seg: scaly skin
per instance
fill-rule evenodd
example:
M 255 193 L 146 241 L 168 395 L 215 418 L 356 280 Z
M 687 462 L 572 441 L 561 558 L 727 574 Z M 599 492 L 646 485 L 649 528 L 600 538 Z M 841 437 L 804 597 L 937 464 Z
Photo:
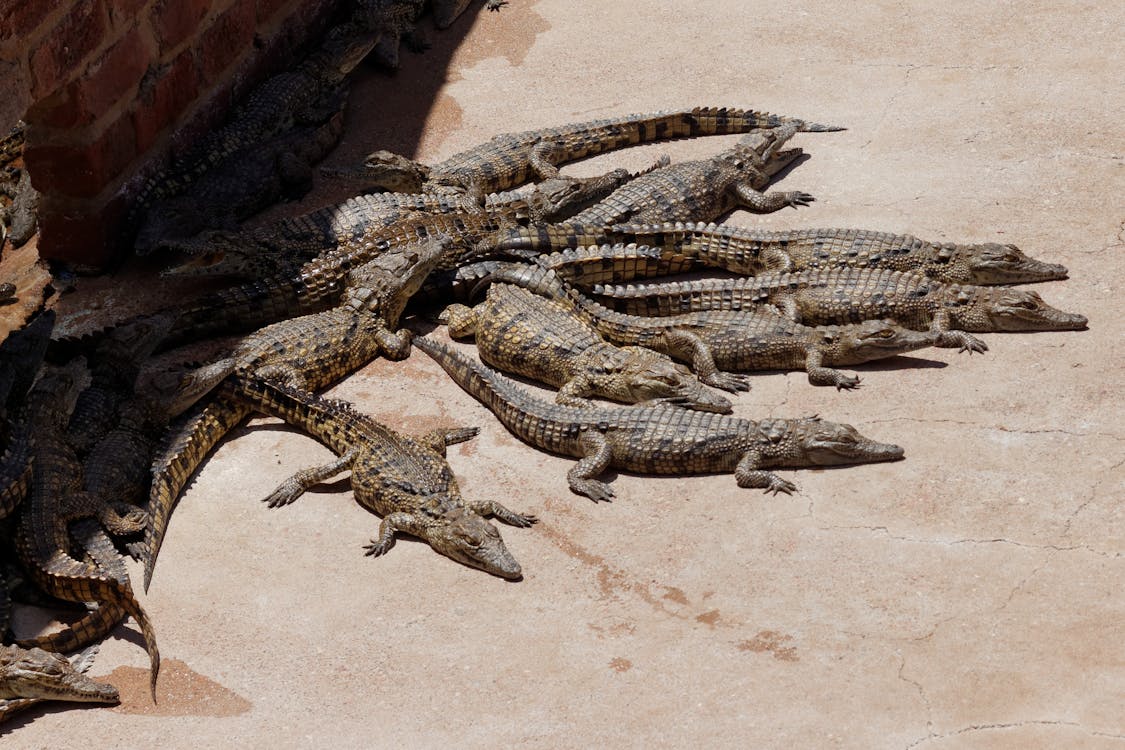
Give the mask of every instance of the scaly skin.
M 40 379 L 29 398 L 29 413 L 37 428 L 33 436 L 33 483 L 17 528 L 17 551 L 22 562 L 38 585 L 51 595 L 67 601 L 90 602 L 121 608 L 136 619 L 142 630 L 151 665 L 151 688 L 154 696 L 160 661 L 152 624 L 129 586 L 95 564 L 78 560 L 70 555 L 68 526 L 71 521 L 88 517 L 97 511 L 95 500 L 81 490 L 81 467 L 73 450 L 64 438 L 65 426 L 81 382 L 79 367 L 73 366 L 65 370 L 53 370 Z M 72 627 L 57 639 L 50 635 L 24 641 L 20 644 L 56 650 L 73 644 L 75 632 Z
M 90 357 L 91 383 L 79 396 L 67 426 L 68 441 L 80 456 L 85 456 L 93 447 L 117 422 L 120 406 L 133 395 L 135 382 L 143 364 L 167 335 L 171 321 L 169 316 L 156 314 L 137 318 L 130 322 L 116 327 L 100 341 Z
M 326 399 L 276 383 L 254 380 L 242 386 L 254 409 L 279 418 L 311 434 L 341 458 L 325 466 L 299 471 L 265 499 L 271 508 L 290 504 L 313 485 L 350 468 L 352 485 L 357 502 L 383 518 L 377 537 L 366 548 L 368 555 L 381 556 L 393 546 L 396 532 L 404 532 L 425 540 L 434 550 L 461 563 L 512 581 L 522 577 L 521 567 L 507 549 L 495 527 L 484 519 L 490 515 L 514 526 L 527 527 L 536 521 L 534 516 L 517 514 L 493 501 L 465 503 L 445 458 L 445 446 L 475 437 L 478 429 L 441 429 L 417 438 L 402 435 L 362 414 L 346 402 Z
M 405 42 L 411 51 L 422 53 L 429 45 L 414 24 L 423 10 L 424 0 L 356 0 L 352 18 L 365 27 L 379 34 L 379 39 L 370 56 L 381 66 L 391 70 L 397 70 L 399 66 L 399 54 L 400 42 Z
M 15 713 L 42 701 L 49 700 L 94 703 L 118 703 L 119 697 L 118 690 L 111 685 L 94 681 L 83 674 L 92 664 L 96 648 L 91 648 L 69 660 L 64 656 L 36 648 L 26 649 L 16 646 L 0 646 L 0 723 Z
M 792 492 L 797 487 L 766 469 L 777 467 L 829 466 L 901 459 L 903 452 L 899 446 L 877 443 L 859 434 L 853 427 L 813 418 L 754 421 L 667 406 L 596 409 L 569 407 L 536 400 L 505 377 L 430 340 L 418 338 L 414 344 L 436 360 L 459 385 L 493 411 L 506 428 L 522 440 L 544 450 L 581 459 L 567 474 L 571 490 L 599 502 L 614 496 L 609 484 L 593 479 L 610 467 L 649 474 L 681 475 L 733 471 L 740 487 L 764 488 L 768 492 Z
M 242 220 L 273 204 L 282 198 L 298 199 L 312 187 L 312 165 L 321 160 L 337 143 L 343 130 L 343 100 L 341 96 L 339 111 L 320 126 L 299 128 L 262 144 L 255 144 L 234 154 L 225 162 L 201 177 L 182 194 L 157 203 L 148 212 L 135 242 L 135 249 L 144 255 L 162 248 L 171 247 L 208 229 L 232 230 Z
M 132 211 L 128 220 L 129 226 L 138 227 L 143 212 L 156 201 L 179 195 L 204 174 L 226 161 L 237 151 L 263 142 L 302 124 L 315 124 L 325 121 L 331 114 L 331 102 L 337 97 L 346 77 L 377 42 L 378 35 L 351 24 L 341 24 L 330 29 L 323 44 L 294 69 L 271 77 L 256 88 L 238 109 L 230 122 L 204 138 L 183 157 L 149 179 L 141 186 L 132 202 Z
M 141 558 L 145 571 L 145 590 L 150 584 L 153 569 L 171 515 L 184 484 L 216 443 L 252 411 L 241 395 L 237 382 L 225 378 L 236 371 L 246 379 L 264 377 L 279 379 L 307 390 L 320 390 L 335 383 L 382 352 L 397 359 L 409 354 L 410 336 L 405 329 L 392 334 L 407 303 L 443 254 L 443 242 L 431 241 L 389 253 L 357 271 L 347 292 L 344 306 L 313 316 L 272 325 L 248 338 L 233 357 L 204 369 L 195 382 L 187 386 L 187 401 L 207 391 L 215 382 L 223 381 L 213 398 L 172 430 L 154 462 L 148 524 Z
M 775 271 L 797 271 L 818 268 L 848 267 L 916 271 L 941 282 L 992 285 L 1027 283 L 1067 278 L 1067 269 L 1061 265 L 1046 263 L 1027 257 L 1015 245 L 933 243 L 910 236 L 865 230 L 832 228 L 768 231 L 710 223 L 674 222 L 657 224 L 621 224 L 610 227 L 582 226 L 574 224 L 536 225 L 511 229 L 496 245 L 497 252 L 513 254 L 543 253 L 611 243 L 631 243 L 658 248 L 665 253 L 694 260 L 702 265 L 752 275 Z
M 286 382 L 294 387 L 308 389 L 310 383 L 334 383 L 380 355 L 397 360 L 409 356 L 410 331 L 395 329 L 408 301 L 447 253 L 449 244 L 439 240 L 430 240 L 385 253 L 348 274 L 341 304 L 329 310 L 272 324 L 246 337 L 230 356 L 203 367 L 183 379 L 180 393 L 173 401 L 173 411 L 182 411 L 224 378 L 237 370 L 242 377 L 265 377 Z
M 687 221 L 710 221 L 738 208 L 764 213 L 808 204 L 814 198 L 803 192 L 759 192 L 774 175 L 801 155 L 801 149 L 777 150 L 800 128 L 799 123 L 789 122 L 774 129 L 756 131 L 744 137 L 736 146 L 709 159 L 684 162 L 653 171 L 625 184 L 599 203 L 575 215 L 569 222 L 580 225 L 610 225 L 624 222 Z
M 603 198 L 635 176 L 622 168 L 602 176 L 577 180 L 548 180 L 528 192 L 491 194 L 478 202 L 464 196 L 425 194 L 385 193 L 355 196 L 342 203 L 247 231 L 203 233 L 198 239 L 174 244 L 174 248 L 193 257 L 165 271 L 165 275 L 225 275 L 251 279 L 260 279 L 298 268 L 304 263 L 344 245 L 356 245 L 371 241 L 390 227 L 430 214 L 465 216 L 475 224 L 486 218 L 505 228 L 528 222 L 561 221 Z M 434 221 L 447 221 L 449 217 L 444 216 Z
M 943 284 L 918 274 L 876 269 L 828 269 L 726 280 L 705 280 L 633 286 L 594 287 L 595 294 L 606 296 L 619 311 L 637 315 L 659 316 L 707 310 L 735 310 L 762 304 L 774 304 L 793 320 L 811 325 L 855 323 L 865 320 L 888 318 L 915 330 L 931 330 L 941 335 L 936 346 L 983 352 L 988 348 L 968 332 L 1039 331 L 1076 330 L 1086 328 L 1085 316 L 1062 312 L 1046 304 L 1037 293 L 1020 289 Z
M 620 345 L 647 347 L 689 364 L 702 381 L 721 388 L 744 390 L 750 387 L 746 378 L 726 371 L 780 370 L 805 369 L 811 384 L 851 389 L 860 386 L 859 378 L 842 373 L 830 366 L 859 364 L 902 354 L 939 343 L 943 335 L 933 331 L 913 331 L 886 320 L 869 320 L 857 325 L 810 327 L 791 321 L 770 307 L 749 307 L 732 310 L 711 310 L 656 317 L 637 316 L 611 310 L 562 283 L 555 271 L 538 267 L 510 265 L 492 274 L 491 281 L 508 280 L 551 298 L 550 304 L 558 304 L 578 315 L 607 340 Z M 632 246 L 601 249 L 630 251 Z
M 650 405 L 663 402 L 705 411 L 731 413 L 730 401 L 704 387 L 687 369 L 674 363 L 666 356 L 638 347 L 621 348 L 602 340 L 592 328 L 574 316 L 566 305 L 543 299 L 525 290 L 507 285 L 497 284 L 490 287 L 486 301 L 471 309 L 461 305 L 449 306 L 442 315 L 452 337 L 475 336 L 478 351 L 483 361 L 501 370 L 526 376 L 559 387 L 556 403 L 570 406 L 593 407 L 590 397 L 599 397 L 621 402 Z
M 336 170 L 332 173 L 360 181 L 366 189 L 383 189 L 396 192 L 485 193 L 511 189 L 530 181 L 559 178 L 558 165 L 629 146 L 692 137 L 741 133 L 793 123 L 803 131 L 829 131 L 842 129 L 754 111 L 722 108 L 696 108 L 647 114 L 638 114 L 529 131 L 497 135 L 487 142 L 455 155 L 436 165 L 428 166 L 386 151 L 371 153 L 362 165 L 350 170 Z

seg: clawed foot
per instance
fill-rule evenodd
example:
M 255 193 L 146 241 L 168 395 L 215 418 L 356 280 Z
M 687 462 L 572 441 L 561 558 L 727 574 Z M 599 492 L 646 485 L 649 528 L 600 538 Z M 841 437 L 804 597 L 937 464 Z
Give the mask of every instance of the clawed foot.
M 776 495 L 782 493 L 789 495 L 793 493 L 797 488 L 795 484 L 776 476 L 771 476 L 770 482 L 769 486 L 764 489 L 764 494 L 772 494 Z
M 980 339 L 966 332 L 960 331 L 943 331 L 938 342 L 934 345 L 940 348 L 958 348 L 959 352 L 967 352 L 971 355 L 974 352 L 982 353 L 988 350 L 988 346 Z
M 302 494 L 299 490 L 295 492 L 291 489 L 284 486 L 278 488 L 263 500 L 270 508 L 279 508 L 291 504 Z
M 815 197 L 810 194 L 798 191 L 793 191 L 784 193 L 786 204 L 791 207 L 808 206 L 811 202 L 815 201 Z
M 615 494 L 608 484 L 595 480 L 590 479 L 576 481 L 572 483 L 571 488 L 575 493 L 587 496 L 594 502 L 611 502 Z
M 492 11 L 498 11 L 504 6 L 508 5 L 508 0 L 488 0 L 486 4 L 487 10 Z
M 385 542 L 373 539 L 371 543 L 364 546 L 365 555 L 376 557 L 386 554 L 393 545 L 393 540 L 390 542 Z
M 749 391 L 751 387 L 749 377 L 739 374 L 723 372 L 716 372 L 711 375 L 700 378 L 701 382 L 707 385 L 729 392 Z
M 857 376 L 849 376 L 840 374 L 835 383 L 837 390 L 851 390 L 858 389 L 861 385 L 861 379 Z

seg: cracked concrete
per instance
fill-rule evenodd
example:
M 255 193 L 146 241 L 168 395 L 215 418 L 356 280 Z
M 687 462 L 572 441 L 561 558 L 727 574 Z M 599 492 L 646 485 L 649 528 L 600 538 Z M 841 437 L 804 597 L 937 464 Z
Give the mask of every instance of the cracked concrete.
M 334 482 L 285 509 L 268 510 L 258 501 L 294 470 L 328 458 L 318 444 L 262 418 L 233 433 L 201 471 L 176 510 L 146 604 L 171 668 L 156 708 L 147 703 L 146 660 L 130 624 L 106 644 L 93 673 L 112 677 L 126 699 L 120 708 L 42 712 L 15 726 L 8 741 L 28 746 L 234 747 L 507 746 L 673 746 L 886 748 L 1125 747 L 1125 561 L 1125 408 L 1125 306 L 1121 301 L 1125 141 L 1115 100 L 1125 62 L 1120 4 L 868 3 L 839 8 L 799 0 L 786 6 L 725 0 L 683 8 L 649 0 L 612 4 L 580 0 L 519 0 L 497 14 L 479 13 L 452 61 L 416 156 L 432 162 L 498 133 L 618 113 L 702 104 L 756 107 L 846 125 L 847 132 L 798 136 L 811 157 L 781 182 L 817 195 L 812 207 L 764 216 L 736 213 L 729 222 L 763 228 L 849 226 L 910 233 L 936 241 L 1013 242 L 1031 255 L 1070 267 L 1070 279 L 1037 288 L 1050 304 L 1090 316 L 1088 332 L 982 335 L 991 348 L 983 357 L 930 350 L 860 370 L 864 387 L 850 394 L 810 387 L 802 374 L 762 374 L 735 409 L 746 417 L 820 414 L 906 448 L 905 461 L 837 470 L 781 472 L 800 486 L 791 499 L 738 489 L 730 476 L 663 478 L 618 475 L 615 503 L 594 505 L 565 489 L 570 462 L 523 446 L 421 354 L 399 363 L 376 361 L 332 391 L 397 429 L 420 431 L 448 423 L 482 425 L 481 436 L 449 451 L 465 497 L 493 497 L 543 519 L 535 529 L 502 529 L 526 576 L 514 585 L 459 566 L 406 539 L 378 561 L 361 554 L 378 521 L 353 503 L 346 482 Z M 392 113 L 407 99 L 426 59 L 408 56 L 395 79 L 367 72 L 354 89 L 347 134 L 332 163 L 398 142 Z M 714 153 L 731 138 L 640 148 L 566 169 L 575 174 L 645 166 L 665 150 L 678 160 Z M 112 297 L 131 277 L 86 281 L 71 303 Z M 328 200 L 331 188 L 321 186 L 291 213 Z

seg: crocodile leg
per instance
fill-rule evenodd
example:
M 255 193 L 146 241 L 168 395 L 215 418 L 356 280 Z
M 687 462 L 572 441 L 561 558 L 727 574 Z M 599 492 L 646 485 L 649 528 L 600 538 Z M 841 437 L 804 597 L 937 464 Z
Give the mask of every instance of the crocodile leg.
M 444 457 L 448 446 L 467 441 L 476 437 L 480 431 L 478 427 L 465 427 L 463 428 L 441 428 L 433 430 L 415 438 L 419 442 Z
M 468 507 L 482 516 L 492 516 L 509 525 L 524 528 L 529 527 L 538 521 L 537 517 L 531 514 L 523 514 L 517 513 L 494 501 L 482 501 L 475 503 L 470 503 Z
M 947 310 L 939 310 L 933 315 L 930 330 L 938 333 L 940 337 L 934 346 L 941 348 L 958 348 L 960 352 L 984 352 L 988 350 L 988 346 L 981 340 L 969 333 L 958 330 L 951 330 L 951 319 Z
M 729 392 L 748 391 L 750 387 L 749 378 L 743 375 L 719 371 L 707 344 L 698 335 L 684 330 L 674 329 L 661 334 L 666 346 L 667 353 L 690 363 L 692 369 L 703 383 Z
M 743 208 L 759 213 L 768 213 L 777 211 L 786 207 L 808 206 L 815 198 L 810 194 L 798 191 L 785 192 L 781 191 L 761 192 L 753 187 L 749 181 L 735 185 L 731 188 Z
M 585 495 L 596 503 L 602 501 L 609 502 L 615 494 L 609 484 L 592 478 L 608 470 L 612 459 L 612 448 L 603 433 L 586 431 L 579 442 L 585 453 L 584 457 L 569 471 L 567 476 L 570 489 L 577 494 Z
M 354 447 L 341 457 L 327 464 L 317 467 L 311 467 L 297 472 L 276 488 L 270 495 L 263 499 L 271 509 L 290 504 L 311 487 L 351 467 L 359 453 L 359 447 Z
M 822 366 L 823 352 L 815 347 L 810 347 L 807 354 L 805 366 L 810 384 L 820 386 L 835 386 L 837 390 L 858 388 L 861 382 L 859 376 L 850 376 L 838 370 Z
M 378 537 L 372 540 L 370 544 L 364 546 L 366 555 L 377 557 L 386 554 L 394 545 L 396 531 L 401 530 L 411 534 L 410 528 L 414 527 L 414 519 L 411 514 L 403 512 L 395 512 L 384 517 L 380 525 Z
M 756 450 L 749 450 L 740 460 L 735 469 L 735 476 L 739 487 L 748 488 L 764 488 L 766 493 L 781 493 L 790 494 L 797 489 L 796 485 L 782 478 L 771 472 L 761 469 L 762 455 Z

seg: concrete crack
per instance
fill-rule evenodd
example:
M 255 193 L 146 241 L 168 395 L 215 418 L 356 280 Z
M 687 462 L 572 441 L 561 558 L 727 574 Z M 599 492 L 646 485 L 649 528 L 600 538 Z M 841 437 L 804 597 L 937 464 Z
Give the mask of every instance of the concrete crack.
M 933 725 L 933 708 L 924 688 L 920 682 L 919 682 L 904 675 L 906 663 L 905 657 L 900 656 L 900 666 L 898 672 L 898 679 L 914 687 L 925 709 L 927 736 L 918 741 L 923 741 L 932 737 L 936 736 Z
M 1047 544 L 1033 544 L 1000 537 L 984 538 L 964 538 L 948 540 L 919 538 L 892 534 L 886 526 L 847 525 L 818 526 L 819 531 L 831 532 L 836 531 L 864 531 L 881 534 L 890 540 L 908 543 L 949 546 L 970 544 L 979 545 L 1002 544 L 1033 550 L 1040 550 L 1056 552 L 1066 552 L 1081 551 L 1111 559 L 1120 559 L 1124 553 L 1117 551 L 1104 551 L 1080 544 L 1069 545 Z
M 929 419 L 910 417 L 893 417 L 880 419 L 865 420 L 864 424 L 877 424 L 895 422 L 908 422 L 922 424 L 950 424 L 984 430 L 992 430 L 1012 434 L 1036 435 L 1041 434 L 1057 434 L 1083 438 L 1092 437 L 1097 437 L 1120 441 L 1125 441 L 1125 435 L 1119 435 L 1101 432 L 1079 432 L 1057 428 L 1031 429 L 1019 429 L 997 424 L 985 424 L 963 420 L 949 419 Z
M 1077 722 L 1064 720 L 1053 720 L 1046 719 L 999 723 L 975 724 L 945 733 L 933 734 L 920 738 L 906 746 L 907 750 L 911 749 L 931 740 L 940 739 L 976 732 L 987 731 L 1000 731 L 1031 726 L 1059 726 L 1075 728 L 1092 736 L 1105 737 L 1113 739 L 1125 740 L 1125 734 L 1121 734 L 1090 729 Z

